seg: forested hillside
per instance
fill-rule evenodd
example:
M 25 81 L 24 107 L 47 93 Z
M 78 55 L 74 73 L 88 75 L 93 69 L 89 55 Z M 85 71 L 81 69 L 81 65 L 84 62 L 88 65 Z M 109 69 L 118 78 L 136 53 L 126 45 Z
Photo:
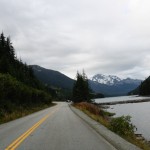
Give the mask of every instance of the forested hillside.
M 41 82 L 49 87 L 56 89 L 57 89 L 57 94 L 59 98 L 59 99 L 64 100 L 73 98 L 72 97 L 72 91 L 74 84 L 76 81 L 72 79 L 58 71 L 53 70 L 44 68 L 37 65 L 33 65 L 31 66 L 35 74 L 35 75 Z M 94 91 L 90 93 L 92 98 L 100 98 L 105 96 L 99 92 L 95 93 L 95 91 Z M 90 81 L 87 82 L 91 83 Z
M 36 106 L 41 106 L 47 104 L 51 104 L 52 98 L 47 89 L 38 81 L 34 75 L 32 68 L 25 64 L 20 60 L 18 60 L 15 54 L 15 50 L 11 42 L 9 37 L 7 38 L 6 39 L 3 33 L 0 36 L 0 120 L 13 112 L 18 109 L 31 109 Z
M 150 94 L 150 76 L 145 80 L 143 81 L 139 87 L 139 94 L 145 96 L 149 96 Z
M 17 59 L 15 55 L 15 51 L 13 47 L 9 37 L 7 38 L 5 38 L 3 32 L 0 37 L 0 73 L 9 74 L 14 77 L 18 80 L 26 84 L 27 85 L 37 88 L 40 88 L 40 85 L 38 81 L 35 77 L 31 68 L 32 67 L 27 66 L 27 65 L 22 63 L 22 61 Z
M 35 65 L 31 65 L 32 68 L 36 77 L 42 82 L 46 85 L 59 88 L 70 90 L 72 90 L 74 82 L 74 80 L 68 77 L 60 72 L 53 70 L 48 69 Z
M 137 88 L 127 94 L 131 95 L 137 95 L 146 96 L 150 96 L 150 76 L 142 82 L 141 83 Z

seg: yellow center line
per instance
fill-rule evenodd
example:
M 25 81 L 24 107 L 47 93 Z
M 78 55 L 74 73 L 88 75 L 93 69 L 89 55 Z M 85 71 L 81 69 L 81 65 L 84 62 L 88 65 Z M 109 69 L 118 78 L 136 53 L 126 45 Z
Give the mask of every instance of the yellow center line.
M 36 129 L 51 115 L 55 112 L 56 112 L 56 110 L 52 112 L 44 117 L 30 128 L 18 138 L 8 146 L 5 150 L 15 150 L 28 136 Z

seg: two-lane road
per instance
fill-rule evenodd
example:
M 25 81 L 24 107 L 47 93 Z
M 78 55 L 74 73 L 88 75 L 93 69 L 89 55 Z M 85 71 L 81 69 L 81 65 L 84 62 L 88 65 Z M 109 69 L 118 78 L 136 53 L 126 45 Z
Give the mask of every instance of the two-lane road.
M 72 112 L 69 107 L 67 103 L 58 103 L 58 105 L 44 110 L 11 122 L 4 124 L 0 126 L 0 150 L 56 150 L 115 150 L 115 148 L 111 145 L 98 134 L 88 125 Z

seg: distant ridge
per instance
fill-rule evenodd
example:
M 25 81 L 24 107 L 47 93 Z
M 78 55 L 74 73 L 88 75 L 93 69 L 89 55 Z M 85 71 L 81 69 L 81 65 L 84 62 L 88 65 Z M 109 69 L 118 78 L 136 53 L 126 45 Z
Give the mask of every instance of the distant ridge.
M 130 95 L 137 95 L 146 96 L 150 96 L 150 76 L 147 78 L 142 82 L 141 83 L 137 88 L 133 90 L 128 93 Z
M 129 94 L 127 93 L 129 92 L 136 88 L 141 84 L 142 80 L 128 78 L 124 79 L 122 79 L 116 76 L 112 75 L 109 75 L 97 74 L 93 76 L 90 81 L 89 80 L 92 89 L 96 92 L 101 92 L 106 96 L 121 96 Z
M 126 94 L 139 86 L 141 82 L 141 80 L 133 79 L 130 78 L 122 79 L 116 76 L 109 75 L 109 76 L 104 75 L 100 74 L 98 74 L 89 79 L 89 84 L 92 90 L 97 93 L 102 93 L 106 96 L 119 96 L 128 95 Z M 55 71 L 50 69 L 46 69 L 37 65 L 32 65 L 31 68 L 32 66 L 35 75 L 39 80 L 50 87 L 65 89 L 72 90 L 73 86 L 75 80 L 74 80 L 70 78 L 58 71 Z
M 139 85 L 142 81 L 143 80 L 129 78 L 123 79 L 119 78 L 118 76 L 110 75 L 97 74 L 95 75 L 91 78 L 92 81 L 97 82 L 101 84 L 109 85 L 113 85 L 126 84 L 132 84 Z
M 94 75 L 91 79 L 92 81 L 97 82 L 102 84 L 111 85 L 115 84 L 121 81 L 122 80 L 118 77 L 113 75 L 107 75 L 109 76 L 101 74 L 98 74 Z
M 38 79 L 46 85 L 53 87 L 61 88 L 66 89 L 72 89 L 74 82 L 74 80 L 59 72 L 60 71 L 55 71 L 50 69 L 46 69 L 37 65 L 31 65 L 32 69 L 33 69 L 34 73 Z

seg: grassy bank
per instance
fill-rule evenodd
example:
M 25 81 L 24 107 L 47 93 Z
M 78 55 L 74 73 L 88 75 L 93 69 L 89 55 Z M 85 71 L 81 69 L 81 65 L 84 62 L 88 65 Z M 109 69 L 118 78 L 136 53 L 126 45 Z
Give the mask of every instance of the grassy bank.
M 24 107 L 20 106 L 20 107 L 15 106 L 15 109 L 13 111 L 7 112 L 9 111 L 0 110 L 0 124 L 8 122 L 12 120 L 14 120 L 18 118 L 20 118 L 27 115 L 31 114 L 35 112 L 37 112 L 44 109 L 57 105 L 55 103 L 51 103 L 49 104 L 37 105 L 30 107 Z
M 101 108 L 95 105 L 88 103 L 83 102 L 81 103 L 73 104 L 74 106 L 75 107 L 79 109 L 85 113 L 93 119 L 102 124 L 110 130 L 111 130 L 131 143 L 134 144 L 144 150 L 150 150 L 150 148 L 149 144 L 144 141 L 138 140 L 134 132 L 136 128 L 131 122 L 130 117 L 131 116 L 123 116 L 116 118 L 110 116 L 113 116 L 113 114 L 105 111 Z

